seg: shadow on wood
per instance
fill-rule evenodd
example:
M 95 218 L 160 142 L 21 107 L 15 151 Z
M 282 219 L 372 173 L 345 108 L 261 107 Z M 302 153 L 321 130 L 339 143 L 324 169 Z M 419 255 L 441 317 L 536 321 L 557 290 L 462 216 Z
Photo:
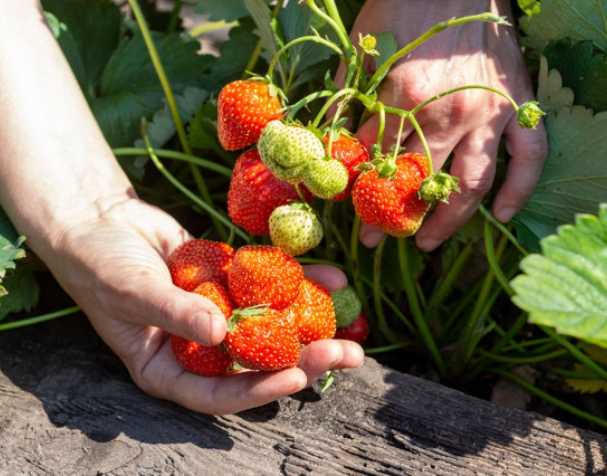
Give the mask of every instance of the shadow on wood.
M 119 361 L 110 353 L 81 318 L 68 319 L 22 332 L 0 334 L 0 474 L 173 474 L 212 475 L 305 474 L 339 475 L 348 474 L 509 474 L 605 474 L 607 444 L 604 437 L 535 414 L 505 409 L 448 388 L 380 367 L 375 361 L 369 359 L 363 369 L 339 374 L 335 385 L 321 398 L 312 391 L 234 416 L 216 418 L 199 415 L 147 396 L 135 388 Z

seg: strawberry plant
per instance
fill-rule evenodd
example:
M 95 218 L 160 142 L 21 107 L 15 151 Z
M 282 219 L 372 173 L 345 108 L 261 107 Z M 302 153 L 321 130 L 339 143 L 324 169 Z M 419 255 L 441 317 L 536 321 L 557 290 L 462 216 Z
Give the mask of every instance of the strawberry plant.
M 429 97 L 407 110 L 379 101 L 377 91 L 394 64 L 449 27 L 469 28 L 474 22 L 490 22 L 500 29 L 513 28 L 502 18 L 487 12 L 442 21 L 400 49 L 390 32 L 350 39 L 348 30 L 362 2 L 237 0 L 194 2 L 210 21 L 187 31 L 178 22 L 182 1 L 169 14 L 159 15 L 149 3 L 129 0 L 130 15 L 106 0 L 42 1 L 48 22 L 65 54 L 108 142 L 143 198 L 179 216 L 201 239 L 185 243 L 168 261 L 174 283 L 187 290 L 199 292 L 222 306 L 220 296 L 227 295 L 230 334 L 222 348 L 208 348 L 174 337 L 173 347 L 182 364 L 193 372 L 218 375 L 231 371 L 232 363 L 264 371 L 295 365 L 300 344 L 335 335 L 366 343 L 368 353 L 397 365 L 482 394 L 498 378 L 511 379 L 558 411 L 572 413 L 577 419 L 607 429 L 607 406 L 571 392 L 604 392 L 607 373 L 602 347 L 607 347 L 605 209 L 590 217 L 607 199 L 607 92 L 603 86 L 607 78 L 606 6 L 591 0 L 520 1 L 520 28 L 529 68 L 535 75 L 538 101 L 519 103 L 503 92 L 480 83 L 463 86 Z M 459 191 L 458 178 L 433 168 L 431 150 L 417 117 L 425 107 L 466 89 L 504 97 L 516 113 L 520 127 L 534 128 L 543 117 L 549 135 L 550 153 L 536 191 L 510 225 L 500 224 L 483 205 L 470 222 L 435 253 L 421 253 L 411 240 L 430 211 Z M 0 217 L 0 317 L 32 308 L 39 292 L 22 242 L 4 216 Z M 333 296 L 303 276 L 300 264 L 331 263 L 347 273 L 353 287 Z M 366 250 L 357 243 L 361 223 L 374 224 L 389 235 L 375 250 Z M 219 27 L 228 31 L 226 40 L 216 45 L 218 56 L 200 53 L 197 38 Z M 356 126 L 375 115 L 379 125 L 373 147 L 367 148 L 355 138 Z M 402 151 L 400 138 L 406 128 L 413 129 L 425 153 Z M 0 326 L 7 329 L 75 312 L 70 308 L 23 321 L 14 320 Z M 386 118 L 395 118 L 399 127 L 393 145 L 384 145 Z M 524 380 L 515 369 L 532 365 L 539 371 L 535 381 Z M 332 79 L 340 62 L 346 68 L 342 84 Z M 498 181 L 507 156 L 500 151 Z

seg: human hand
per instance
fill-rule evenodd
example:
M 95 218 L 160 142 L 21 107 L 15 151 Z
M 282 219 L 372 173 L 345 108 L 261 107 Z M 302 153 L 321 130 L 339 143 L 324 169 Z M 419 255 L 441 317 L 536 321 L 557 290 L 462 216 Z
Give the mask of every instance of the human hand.
M 416 235 L 417 246 L 426 251 L 432 251 L 469 220 L 493 184 L 498 146 L 503 134 L 511 157 L 506 178 L 493 203 L 493 212 L 500 221 L 507 222 L 522 207 L 539 179 L 547 152 L 546 134 L 542 123 L 534 130 L 519 127 L 513 109 L 505 99 L 485 91 L 467 90 L 440 99 L 422 110 L 417 117 L 426 135 L 432 154 L 434 168 L 439 169 L 453 151 L 454 157 L 450 173 L 460 178 L 461 193 L 453 193 L 448 204 L 440 203 Z M 489 23 L 473 23 L 444 31 L 421 46 L 399 63 L 388 75 L 379 92 L 379 99 L 385 103 L 408 109 L 442 91 L 467 84 L 481 84 L 506 91 L 519 103 L 533 99 L 530 81 L 513 29 Z M 394 32 L 399 46 L 403 46 L 441 20 L 490 10 L 500 15 L 511 16 L 508 0 L 481 0 L 452 2 L 412 0 L 405 2 L 397 0 L 367 0 L 353 28 L 352 37 L 357 38 L 361 34 L 389 31 Z M 358 136 L 368 146 L 376 141 L 377 117 L 373 117 L 361 126 Z M 424 152 L 420 139 L 409 125 L 403 133 L 403 145 L 409 152 Z M 384 235 L 377 227 L 362 225 L 361 240 L 368 247 L 376 246 Z M 384 148 L 390 147 L 397 135 L 398 120 L 390 117 L 386 122 Z
M 165 261 L 172 250 L 189 238 L 187 232 L 167 214 L 133 197 L 114 205 L 94 219 L 73 226 L 64 232 L 54 246 L 54 255 L 46 260 L 58 280 L 85 312 L 98 333 L 123 361 L 137 385 L 151 395 L 176 402 L 192 410 L 213 414 L 232 413 L 258 406 L 303 389 L 328 370 L 361 366 L 364 352 L 357 344 L 348 341 L 328 340 L 314 342 L 303 350 L 299 367 L 271 373 L 249 372 L 222 378 L 203 378 L 184 371 L 173 357 L 168 332 L 208 345 L 220 344 L 226 334 L 226 319 L 214 304 L 201 296 L 181 290 L 173 285 Z M 326 266 L 311 266 L 306 268 L 306 275 L 322 283 L 332 291 L 348 284 L 342 272 Z

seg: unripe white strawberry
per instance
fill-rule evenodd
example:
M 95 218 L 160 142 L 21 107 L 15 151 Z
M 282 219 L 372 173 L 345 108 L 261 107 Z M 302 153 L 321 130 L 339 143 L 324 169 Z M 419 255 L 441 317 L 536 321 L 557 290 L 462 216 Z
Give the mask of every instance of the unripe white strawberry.
M 303 174 L 303 182 L 310 192 L 316 196 L 323 199 L 330 199 L 344 191 L 348 185 L 349 175 L 348 171 L 342 163 L 336 160 L 331 159 L 329 160 L 316 160 L 308 164 Z
M 297 202 L 277 207 L 272 213 L 269 219 L 269 227 L 270 235 L 273 245 L 279 247 L 287 253 L 293 256 L 297 256 L 303 254 L 319 245 L 323 237 L 323 228 L 315 213 L 309 205 L 301 202 Z
M 324 155 L 324 147 L 320 139 L 310 131 L 303 127 L 285 124 L 280 121 L 276 120 L 270 122 L 264 129 L 258 143 L 258 149 L 263 162 L 277 178 L 293 184 L 301 183 L 304 168 L 312 161 L 322 159 Z

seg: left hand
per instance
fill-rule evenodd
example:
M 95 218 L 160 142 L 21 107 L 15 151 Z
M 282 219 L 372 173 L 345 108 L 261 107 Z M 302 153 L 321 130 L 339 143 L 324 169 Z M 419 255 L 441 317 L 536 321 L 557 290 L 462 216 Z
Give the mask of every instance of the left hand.
M 460 178 L 461 193 L 452 195 L 449 204 L 440 204 L 418 232 L 416 238 L 418 246 L 425 251 L 433 250 L 465 224 L 475 212 L 494 180 L 498 147 L 503 134 L 511 157 L 506 178 L 494 201 L 493 212 L 500 221 L 507 222 L 522 207 L 539 179 L 547 152 L 546 134 L 542 123 L 534 131 L 518 126 L 513 108 L 505 99 L 486 91 L 468 90 L 440 99 L 421 111 L 417 118 L 425 133 L 436 169 L 442 167 L 450 154 L 455 154 L 450 173 Z M 519 103 L 533 99 L 531 85 L 514 29 L 487 23 L 473 23 L 443 31 L 407 56 L 388 75 L 379 92 L 379 99 L 385 103 L 408 109 L 442 91 L 459 86 L 476 83 L 500 89 L 508 93 Z M 416 38 L 437 22 L 453 17 L 475 14 L 490 10 L 500 15 L 511 17 L 509 0 L 444 1 L 440 0 L 367 0 L 353 28 L 352 37 L 356 42 L 359 34 L 393 31 L 400 47 Z M 378 118 L 374 117 L 362 125 L 358 133 L 360 139 L 369 146 L 375 142 Z M 424 152 L 420 140 L 409 125 L 404 134 L 403 144 L 407 151 Z M 384 235 L 374 227 L 362 226 L 361 239 L 366 246 L 376 246 Z M 392 117 L 386 123 L 385 150 L 395 141 L 399 122 Z

